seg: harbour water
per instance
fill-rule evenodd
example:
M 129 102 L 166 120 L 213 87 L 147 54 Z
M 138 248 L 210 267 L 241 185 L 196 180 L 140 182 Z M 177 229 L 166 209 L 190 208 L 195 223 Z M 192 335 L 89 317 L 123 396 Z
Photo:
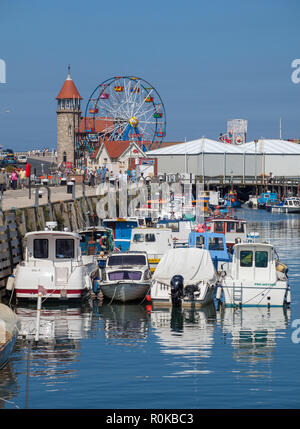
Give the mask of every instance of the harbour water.
M 272 242 L 276 247 L 281 260 L 288 265 L 292 297 L 291 309 L 275 308 L 265 308 L 223 309 L 219 311 L 213 306 L 200 310 L 178 310 L 166 309 L 152 310 L 145 304 L 104 304 L 100 306 L 95 302 L 79 306 L 43 306 L 40 339 L 37 346 L 34 341 L 35 307 L 23 304 L 16 307 L 16 312 L 22 320 L 27 333 L 27 338 L 19 338 L 9 364 L 0 373 L 0 408 L 11 409 L 134 409 L 146 409 L 277 408 L 281 409 L 300 408 L 300 333 L 296 331 L 300 323 L 300 214 L 271 214 L 262 210 L 240 209 L 235 214 L 248 220 L 248 231 L 257 231 L 264 240 Z

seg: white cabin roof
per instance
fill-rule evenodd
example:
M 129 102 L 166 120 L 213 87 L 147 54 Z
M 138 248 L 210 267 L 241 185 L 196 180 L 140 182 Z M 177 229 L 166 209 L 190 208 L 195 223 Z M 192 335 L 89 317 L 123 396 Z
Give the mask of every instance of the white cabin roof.
M 59 238 L 57 237 L 65 238 L 69 238 L 67 237 L 73 238 L 80 239 L 80 235 L 74 232 L 68 231 L 49 231 L 45 230 L 43 231 L 38 231 L 30 232 L 25 234 L 25 238 L 31 238 L 35 236 L 37 237 L 44 236 L 54 237 Z

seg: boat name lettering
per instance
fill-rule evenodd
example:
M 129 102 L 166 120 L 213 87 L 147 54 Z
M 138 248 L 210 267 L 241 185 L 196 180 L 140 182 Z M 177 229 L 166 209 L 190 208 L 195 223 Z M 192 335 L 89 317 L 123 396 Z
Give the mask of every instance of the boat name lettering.
M 275 283 L 254 283 L 255 286 L 275 286 Z

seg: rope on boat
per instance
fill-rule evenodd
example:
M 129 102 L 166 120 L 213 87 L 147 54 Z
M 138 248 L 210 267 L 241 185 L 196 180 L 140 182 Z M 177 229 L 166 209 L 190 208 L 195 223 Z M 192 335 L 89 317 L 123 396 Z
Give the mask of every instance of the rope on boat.
M 112 305 L 111 304 L 115 296 L 116 292 L 117 289 L 119 285 L 118 284 L 115 288 L 113 296 L 111 300 L 108 305 Z
M 139 304 L 139 305 L 143 303 L 147 296 L 151 288 L 151 283 L 147 291 L 147 292 L 144 297 L 143 299 Z

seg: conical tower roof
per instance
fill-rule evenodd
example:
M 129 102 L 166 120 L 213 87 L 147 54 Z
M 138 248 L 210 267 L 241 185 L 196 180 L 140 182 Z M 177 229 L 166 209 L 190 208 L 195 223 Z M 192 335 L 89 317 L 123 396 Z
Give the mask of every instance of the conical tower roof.
M 70 65 L 68 68 L 68 74 L 66 79 L 56 99 L 68 99 L 77 98 L 82 99 L 70 75 Z

